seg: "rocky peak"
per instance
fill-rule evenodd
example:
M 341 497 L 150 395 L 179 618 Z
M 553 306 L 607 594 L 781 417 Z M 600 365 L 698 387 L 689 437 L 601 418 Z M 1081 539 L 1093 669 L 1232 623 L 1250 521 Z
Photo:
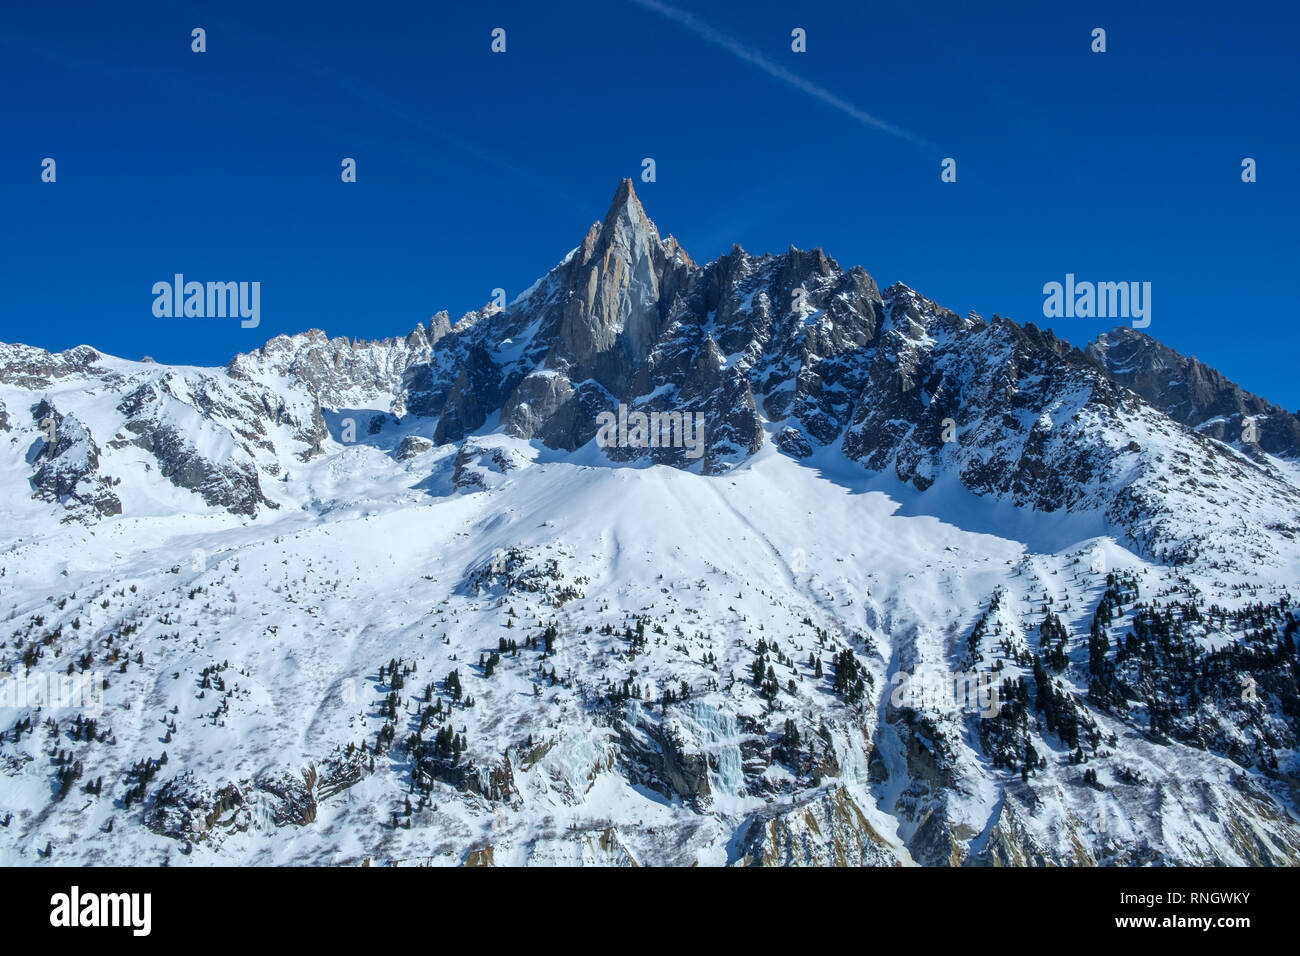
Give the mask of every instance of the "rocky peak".
M 1127 327 L 1118 327 L 1100 335 L 1083 350 L 1087 359 L 1105 372 L 1114 381 L 1125 386 L 1175 420 L 1219 440 L 1249 448 L 1254 447 L 1282 457 L 1300 457 L 1300 418 L 1263 398 L 1245 390 L 1196 358 L 1184 356 L 1140 331 Z M 1254 422 L 1253 430 L 1247 428 L 1247 419 Z
M 441 310 L 431 317 L 427 335 L 431 345 L 435 344 L 452 331 L 449 313 L 445 310 Z
M 57 353 L 26 345 L 0 343 L 0 383 L 27 388 L 38 388 L 47 387 L 55 381 L 69 376 L 90 374 L 92 369 L 101 359 L 100 354 L 88 346 L 83 345 Z
M 638 363 L 645 358 L 659 332 L 668 308 L 694 265 L 675 243 L 666 244 L 638 201 L 630 179 L 621 181 L 602 224 L 590 230 L 570 263 L 565 281 L 568 294 L 561 324 L 558 344 L 561 354 L 555 356 L 587 372 L 607 386 L 619 392 Z

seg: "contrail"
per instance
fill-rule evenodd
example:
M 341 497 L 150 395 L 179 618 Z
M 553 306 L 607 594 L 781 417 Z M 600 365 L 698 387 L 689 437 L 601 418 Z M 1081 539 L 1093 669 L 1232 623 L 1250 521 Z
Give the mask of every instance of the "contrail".
M 764 54 L 719 31 L 698 19 L 692 14 L 656 0 L 630 0 L 634 4 L 657 13 L 687 29 L 703 40 L 721 48 L 767 73 L 778 80 L 813 97 L 865 125 L 922 146 L 932 146 L 926 140 L 908 131 L 877 118 L 844 99 L 767 58 Z

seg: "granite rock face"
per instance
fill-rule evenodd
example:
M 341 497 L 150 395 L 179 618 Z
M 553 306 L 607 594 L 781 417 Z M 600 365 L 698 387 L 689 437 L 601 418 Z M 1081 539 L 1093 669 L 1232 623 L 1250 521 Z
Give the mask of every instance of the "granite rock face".
M 1142 332 L 1126 327 L 1120 327 L 1101 335 L 1086 347 L 1085 355 L 1115 381 L 1134 392 L 1173 419 L 1225 443 L 1238 445 L 1248 452 L 1260 450 L 1287 459 L 1300 455 L 1300 418 L 1264 398 L 1245 391 L 1216 370 L 1191 357 L 1185 357 Z M 1253 439 L 1247 426 L 1250 419 L 1254 422 Z
M 45 435 L 35 454 L 35 470 L 30 480 L 34 490 L 32 497 L 68 508 L 68 517 L 108 517 L 122 512 L 121 502 L 112 490 L 113 480 L 100 474 L 100 450 L 83 423 L 74 416 L 61 414 L 49 401 L 43 400 L 32 407 L 32 418 Z

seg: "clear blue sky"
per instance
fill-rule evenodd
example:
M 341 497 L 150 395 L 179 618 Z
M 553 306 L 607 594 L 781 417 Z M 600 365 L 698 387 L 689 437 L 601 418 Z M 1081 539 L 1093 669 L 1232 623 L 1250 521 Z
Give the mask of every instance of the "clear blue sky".
M 1080 279 L 1153 283 L 1151 334 L 1293 410 L 1300 407 L 1300 377 L 1293 373 L 1298 214 L 1296 108 L 1299 16 L 1292 5 L 1238 0 L 1228 7 L 1177 3 L 671 3 L 694 21 L 630 0 L 586 3 L 132 3 L 8 4 L 0 18 L 0 339 L 59 349 L 83 343 L 126 357 L 215 365 L 280 333 L 314 328 L 364 338 L 403 334 L 443 307 L 457 317 L 503 287 L 511 298 L 570 250 L 605 209 L 621 176 L 639 177 L 642 157 L 656 158 L 658 182 L 636 186 L 653 220 L 703 263 L 739 242 L 751 253 L 820 246 L 845 266 L 862 264 L 883 286 L 901 280 L 954 310 L 1036 321 L 1081 345 L 1113 322 L 1042 318 L 1042 285 L 1073 271 Z M 155 319 L 150 287 L 178 271 L 196 279 L 262 282 L 262 326 L 247 331 L 231 320 Z M 940 183 L 940 160 L 958 159 L 958 183 Z M 358 159 L 358 183 L 340 182 L 342 157 Z M 1240 162 L 1255 157 L 1260 181 L 1242 184 Z M 492 28 L 507 29 L 507 53 L 490 53 Z M 190 30 L 206 28 L 208 52 L 190 52 Z M 1107 29 L 1107 53 L 1090 52 L 1092 28 Z M 57 159 L 57 183 L 40 182 L 40 161 Z M 792 28 L 807 30 L 807 53 L 790 51 Z

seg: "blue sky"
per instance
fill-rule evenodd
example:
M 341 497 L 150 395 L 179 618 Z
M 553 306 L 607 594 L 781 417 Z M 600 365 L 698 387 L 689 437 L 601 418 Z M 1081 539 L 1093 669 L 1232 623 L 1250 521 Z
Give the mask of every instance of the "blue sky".
M 1080 280 L 1152 282 L 1152 335 L 1291 409 L 1300 408 L 1292 345 L 1298 240 L 1295 13 L 1289 5 L 1237 1 L 1229 8 L 1167 3 L 689 4 L 684 0 L 609 0 L 587 3 L 369 4 L 136 3 L 8 4 L 0 22 L 0 88 L 5 99 L 0 154 L 0 339 L 59 349 L 83 343 L 126 357 L 215 365 L 278 334 L 312 328 L 364 338 L 403 334 L 441 308 L 458 317 L 504 287 L 511 298 L 559 260 L 604 213 L 620 177 L 639 177 L 643 157 L 656 159 L 657 182 L 636 184 L 649 215 L 702 263 L 739 243 L 754 254 L 820 246 L 845 266 L 862 264 L 882 286 L 901 280 L 950 308 L 1037 322 L 1080 345 L 1114 323 L 1098 319 L 1042 319 L 1043 284 L 1074 272 Z M 261 281 L 261 326 L 243 330 L 237 320 L 154 318 L 151 286 L 178 271 L 192 279 Z M 341 158 L 357 158 L 358 182 L 340 182 Z M 207 53 L 190 52 L 191 28 L 207 29 Z M 1259 182 L 1241 183 L 1241 160 L 1256 158 Z M 1092 28 L 1107 29 L 1107 53 L 1090 52 Z M 942 158 L 957 159 L 957 183 L 940 182 Z M 57 183 L 40 182 L 42 158 L 56 158 Z M 490 52 L 492 28 L 506 29 L 507 53 Z M 793 28 L 807 30 L 807 53 L 790 50 Z

